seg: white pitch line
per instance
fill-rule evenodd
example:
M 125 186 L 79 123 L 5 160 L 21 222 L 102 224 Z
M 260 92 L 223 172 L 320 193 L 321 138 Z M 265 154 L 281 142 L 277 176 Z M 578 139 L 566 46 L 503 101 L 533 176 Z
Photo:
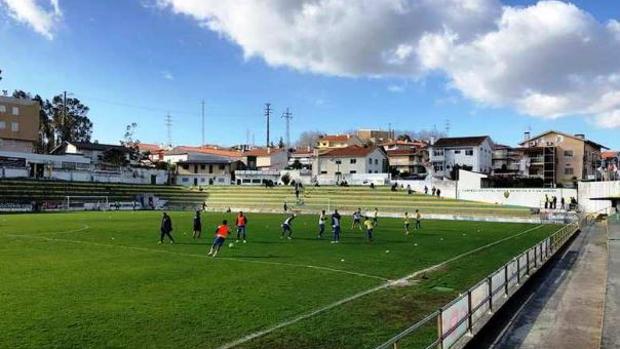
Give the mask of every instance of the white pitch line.
M 35 233 L 38 235 L 42 235 L 61 234 L 65 234 L 81 232 L 86 230 L 90 229 L 89 225 L 83 225 L 82 227 L 75 229 L 66 231 L 50 232 L 45 232 Z M 11 235 L 12 234 L 4 233 L 7 235 Z
M 376 279 L 383 281 L 388 281 L 388 279 L 384 277 L 368 274 L 334 268 L 319 266 L 276 262 L 258 261 L 239 258 L 225 257 L 220 257 L 212 258 L 205 255 L 170 251 L 166 250 L 158 250 L 149 248 L 121 245 L 117 245 L 88 241 L 73 240 L 67 239 L 53 238 L 42 236 L 14 234 L 6 234 L 6 236 L 21 238 L 38 239 L 48 241 L 62 242 L 88 245 L 104 247 L 111 247 L 155 253 L 161 253 L 181 256 L 211 259 L 215 261 L 222 260 L 267 265 L 273 265 L 289 267 L 313 269 L 337 273 L 347 274 L 362 277 Z
M 503 242 L 517 237 L 542 227 L 542 224 L 532 228 L 528 229 L 524 231 L 471 250 L 435 265 L 418 271 L 394 281 L 389 281 L 380 285 L 353 295 L 296 317 L 285 321 L 260 331 L 248 335 L 218 347 L 217 349 L 229 349 L 265 335 L 303 320 L 307 319 L 324 312 L 367 295 L 410 280 L 420 275 L 437 269 L 447 264 L 487 248 L 494 246 Z

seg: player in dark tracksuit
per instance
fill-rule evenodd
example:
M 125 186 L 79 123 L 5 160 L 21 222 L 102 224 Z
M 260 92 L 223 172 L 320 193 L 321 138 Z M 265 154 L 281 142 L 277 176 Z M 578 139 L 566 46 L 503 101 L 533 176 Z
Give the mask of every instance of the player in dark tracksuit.
M 170 239 L 170 243 L 174 243 L 175 242 L 171 234 L 172 230 L 173 230 L 170 216 L 166 213 L 164 211 L 162 218 L 160 229 L 160 240 L 159 242 L 160 244 L 164 242 L 164 238 L 166 235 Z
M 287 239 L 291 240 L 292 238 L 292 221 L 296 218 L 296 214 L 293 214 L 286 218 L 282 225 L 282 230 L 281 239 L 283 239 L 286 234 Z
M 341 225 L 341 217 L 337 210 L 335 210 L 331 217 L 331 218 L 333 237 L 332 243 L 339 243 L 340 239 Z
M 199 239 L 201 235 L 202 227 L 200 212 L 201 211 L 197 210 L 193 219 L 193 239 Z

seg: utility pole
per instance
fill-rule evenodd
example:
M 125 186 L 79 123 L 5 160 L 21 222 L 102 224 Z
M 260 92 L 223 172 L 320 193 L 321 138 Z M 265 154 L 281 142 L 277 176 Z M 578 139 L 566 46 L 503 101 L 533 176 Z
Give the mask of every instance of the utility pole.
M 62 130 L 63 133 L 65 129 L 64 125 L 66 124 L 67 114 L 67 94 L 66 90 L 64 91 L 63 92 L 63 116 L 61 124 Z M 57 143 L 60 143 L 60 139 L 59 142 Z M 66 134 L 65 137 L 66 139 Z
M 265 113 L 267 129 L 266 130 L 266 147 L 269 148 L 270 146 L 270 118 L 272 110 L 271 108 L 271 104 L 269 103 L 265 103 Z
M 293 115 L 289 110 L 288 106 L 286 110 L 282 115 L 282 118 L 284 118 L 286 122 L 286 145 L 290 150 L 290 120 L 294 117 L 291 115 Z
M 171 132 L 172 126 L 172 118 L 170 114 L 168 113 L 165 117 L 165 125 L 167 129 L 167 137 L 168 147 L 172 148 L 172 136 Z
M 202 144 L 204 147 L 205 143 L 205 102 L 203 99 L 201 104 L 202 108 Z
M 450 128 L 451 128 L 450 121 L 451 120 L 447 119 L 445 121 L 445 128 L 446 136 L 449 136 Z

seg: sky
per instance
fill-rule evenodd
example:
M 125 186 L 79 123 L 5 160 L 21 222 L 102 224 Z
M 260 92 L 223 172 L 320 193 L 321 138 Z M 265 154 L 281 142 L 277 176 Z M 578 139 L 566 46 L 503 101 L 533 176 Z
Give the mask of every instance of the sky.
M 272 141 L 285 136 L 285 121 L 280 117 L 287 107 L 292 111 L 291 139 L 308 129 L 336 133 L 358 128 L 413 130 L 445 129 L 449 121 L 449 136 L 491 135 L 495 142 L 516 146 L 526 130 L 536 133 L 554 129 L 568 133 L 585 133 L 588 138 L 616 150 L 620 145 L 620 59 L 620 2 L 615 0 L 586 1 L 412 0 L 264 0 L 260 1 L 180 0 L 92 1 L 69 0 L 0 0 L 0 90 L 20 89 L 49 98 L 66 91 L 88 105 L 94 126 L 93 140 L 114 144 L 122 138 L 127 124 L 138 123 L 136 138 L 145 143 L 167 143 L 166 114 L 172 115 L 172 144 L 197 145 L 201 143 L 201 101 L 205 101 L 206 143 L 228 145 L 254 140 L 259 146 L 265 143 L 264 103 L 270 102 L 274 111 L 271 122 Z

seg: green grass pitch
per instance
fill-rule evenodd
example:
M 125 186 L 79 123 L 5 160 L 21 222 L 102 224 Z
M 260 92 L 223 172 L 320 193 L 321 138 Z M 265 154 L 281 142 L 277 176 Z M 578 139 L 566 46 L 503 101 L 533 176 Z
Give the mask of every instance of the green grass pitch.
M 285 215 L 249 214 L 248 242 L 230 248 L 226 245 L 216 259 L 206 257 L 215 227 L 223 218 L 233 221 L 233 214 L 203 214 L 203 238 L 197 242 L 191 239 L 191 212 L 171 212 L 177 244 L 158 245 L 160 212 L 81 212 L 76 213 L 0 215 L 0 348 L 84 348 L 88 347 L 165 348 L 362 348 L 376 346 L 447 302 L 519 253 L 558 229 L 558 225 L 544 225 L 450 221 L 423 221 L 423 229 L 405 237 L 402 219 L 380 218 L 373 244 L 366 243 L 363 233 L 350 230 L 351 217 L 344 217 L 341 244 L 329 244 L 329 238 L 317 240 L 317 216 L 300 216 L 293 222 L 294 240 L 280 240 L 280 225 Z M 383 287 L 389 282 L 464 254 L 453 261 L 433 270 L 417 275 L 408 283 Z M 435 329 L 429 328 L 407 342 L 410 347 L 422 345 L 431 338 Z M 374 288 L 372 292 L 344 301 L 349 297 Z M 480 248 L 501 240 L 493 246 Z

